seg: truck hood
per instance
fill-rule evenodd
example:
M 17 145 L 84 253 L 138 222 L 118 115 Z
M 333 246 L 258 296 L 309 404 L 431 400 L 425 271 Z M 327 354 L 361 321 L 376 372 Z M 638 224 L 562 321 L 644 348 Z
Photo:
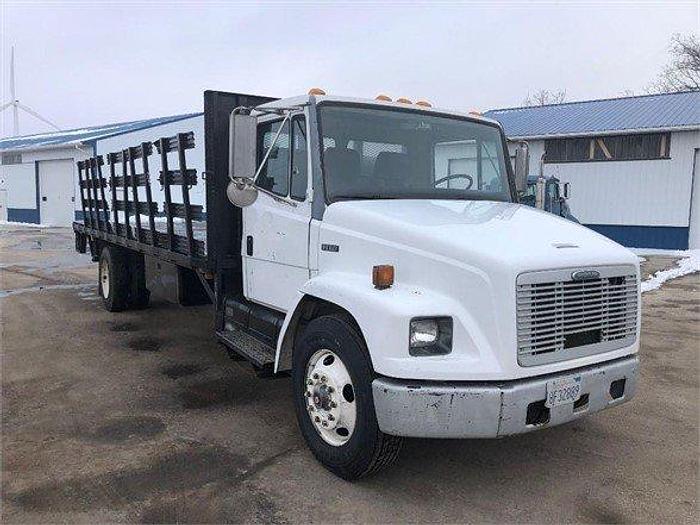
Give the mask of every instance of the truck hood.
M 638 258 L 629 250 L 588 228 L 543 211 L 519 204 L 486 201 L 426 200 L 383 200 L 361 201 L 340 201 L 329 206 L 322 223 L 331 228 L 373 237 L 379 241 L 472 265 L 487 268 L 492 265 L 520 272 L 532 270 L 615 264 L 638 264 Z

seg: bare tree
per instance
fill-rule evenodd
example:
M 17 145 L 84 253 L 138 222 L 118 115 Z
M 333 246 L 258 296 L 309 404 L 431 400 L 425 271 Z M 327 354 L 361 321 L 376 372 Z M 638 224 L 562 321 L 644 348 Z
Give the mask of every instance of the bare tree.
M 656 80 L 648 87 L 647 92 L 654 93 L 673 92 L 695 90 L 700 90 L 700 41 L 697 36 L 690 34 L 685 36 L 677 33 L 672 36 L 669 51 L 672 58 L 670 62 Z
M 552 91 L 541 89 L 531 94 L 529 92 L 527 96 L 523 101 L 523 106 L 542 106 L 550 104 L 556 104 L 564 102 L 566 99 L 566 90 Z

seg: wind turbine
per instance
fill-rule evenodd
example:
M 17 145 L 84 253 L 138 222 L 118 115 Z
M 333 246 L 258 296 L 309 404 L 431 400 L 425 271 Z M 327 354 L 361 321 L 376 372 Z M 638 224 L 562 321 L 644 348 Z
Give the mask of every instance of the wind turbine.
M 14 51 L 14 46 L 12 46 L 11 51 L 10 76 L 10 96 L 11 100 L 5 103 L 0 106 L 0 113 L 12 107 L 13 111 L 13 136 L 19 136 L 19 109 L 41 121 L 60 131 L 59 127 L 29 107 L 20 102 L 16 97 L 15 82 Z

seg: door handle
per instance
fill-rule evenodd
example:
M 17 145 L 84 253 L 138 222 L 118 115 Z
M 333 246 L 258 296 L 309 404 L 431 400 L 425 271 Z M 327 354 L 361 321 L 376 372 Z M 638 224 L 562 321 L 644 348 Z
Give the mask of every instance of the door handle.
M 46 196 L 42 196 L 42 201 L 45 202 L 47 201 L 47 197 Z
M 246 239 L 246 252 L 248 256 L 252 256 L 253 254 L 253 237 L 249 234 Z

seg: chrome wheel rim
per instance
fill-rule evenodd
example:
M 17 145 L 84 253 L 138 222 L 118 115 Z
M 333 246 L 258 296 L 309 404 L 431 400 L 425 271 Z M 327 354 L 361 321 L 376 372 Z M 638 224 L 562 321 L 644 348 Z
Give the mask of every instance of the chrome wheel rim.
M 346 367 L 338 355 L 328 349 L 322 349 L 314 353 L 308 363 L 306 370 L 304 395 L 307 413 L 316 431 L 326 443 L 338 447 L 344 445 L 351 437 L 354 431 L 357 416 L 354 386 L 350 375 Z
M 105 299 L 109 298 L 110 287 L 109 276 L 109 266 L 106 258 L 100 261 L 99 270 L 99 278 L 102 295 Z

